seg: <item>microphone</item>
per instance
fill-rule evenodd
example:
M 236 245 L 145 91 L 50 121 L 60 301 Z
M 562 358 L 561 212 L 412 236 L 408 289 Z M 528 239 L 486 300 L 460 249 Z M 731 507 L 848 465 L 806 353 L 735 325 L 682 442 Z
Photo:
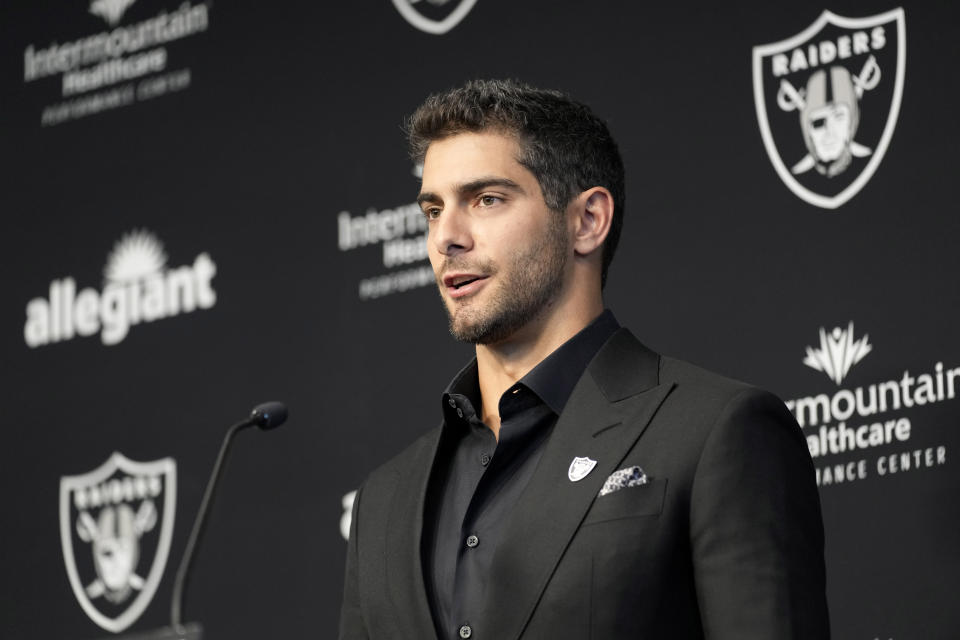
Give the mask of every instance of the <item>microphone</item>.
M 268 430 L 273 429 L 281 425 L 286 421 L 288 413 L 287 408 L 282 402 L 270 401 L 256 406 L 252 411 L 249 420 L 251 420 L 263 430 Z
M 208 482 L 180 563 L 175 579 L 171 607 L 171 627 L 178 634 L 186 634 L 189 630 L 182 625 L 182 614 L 186 597 L 186 590 L 195 551 L 204 533 L 207 515 L 210 509 L 223 464 L 233 438 L 237 432 L 252 426 L 256 426 L 265 431 L 277 428 L 286 421 L 288 413 L 286 405 L 276 401 L 261 403 L 255 407 L 248 418 L 231 426 L 225 436 Z

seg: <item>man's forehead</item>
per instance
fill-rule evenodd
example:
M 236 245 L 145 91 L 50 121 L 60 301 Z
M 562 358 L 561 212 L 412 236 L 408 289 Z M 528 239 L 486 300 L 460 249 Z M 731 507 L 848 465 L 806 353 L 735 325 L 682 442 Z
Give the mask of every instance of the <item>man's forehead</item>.
M 469 132 L 446 137 L 430 144 L 425 155 L 422 179 L 422 191 L 434 192 L 473 182 L 482 178 L 499 177 L 519 183 L 535 178 L 518 162 L 519 146 L 516 140 L 511 136 L 495 132 Z

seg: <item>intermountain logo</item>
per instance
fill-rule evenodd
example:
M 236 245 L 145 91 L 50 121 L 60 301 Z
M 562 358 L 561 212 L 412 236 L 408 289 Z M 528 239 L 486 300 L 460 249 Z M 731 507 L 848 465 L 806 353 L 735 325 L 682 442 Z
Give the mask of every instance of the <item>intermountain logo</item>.
M 82 608 L 97 625 L 111 632 L 121 632 L 135 622 L 150 603 L 164 572 L 172 538 L 176 501 L 176 465 L 172 457 L 150 462 L 135 462 L 116 452 L 98 468 L 85 474 L 61 477 L 60 486 L 60 530 L 63 555 L 70 585 Z
M 839 386 L 853 365 L 861 361 L 872 349 L 867 335 L 854 341 L 854 328 L 852 320 L 846 330 L 836 326 L 829 335 L 824 328 L 820 327 L 820 344 L 818 348 L 807 347 L 803 364 L 828 375 Z
M 50 126 L 187 89 L 191 81 L 190 67 L 170 70 L 168 50 L 176 42 L 208 30 L 210 5 L 207 1 L 195 4 L 185 0 L 173 11 L 162 10 L 154 16 L 131 24 L 121 24 L 124 15 L 136 0 L 91 0 L 88 12 L 103 19 L 109 28 L 61 43 L 53 36 L 41 36 L 44 46 L 27 45 L 23 54 L 23 79 L 25 84 L 32 83 L 48 85 L 47 78 L 58 78 L 60 102 L 45 105 L 40 115 L 41 126 Z
M 361 300 L 369 300 L 435 284 L 435 275 L 429 264 L 414 265 L 428 261 L 427 242 L 427 223 L 420 207 L 416 202 L 381 210 L 368 207 L 366 214 L 353 216 L 349 211 L 341 211 L 337 217 L 337 231 L 338 247 L 341 252 L 353 251 L 371 245 L 382 245 L 382 266 L 390 271 L 361 279 L 358 285 L 358 295 Z M 412 171 L 415 177 L 422 176 L 422 165 L 415 165 Z
M 476 0 L 392 0 L 399 13 L 412 25 L 422 31 L 436 35 L 441 35 L 448 32 L 463 20 L 475 4 Z
M 900 376 L 850 387 L 840 386 L 850 369 L 874 350 L 866 334 L 854 339 L 854 325 L 851 321 L 845 329 L 838 327 L 829 332 L 820 328 L 820 347 L 807 347 L 803 364 L 826 374 L 839 388 L 792 399 L 784 402 L 803 430 L 809 452 L 815 463 L 817 484 L 823 486 L 865 479 L 873 473 L 883 476 L 946 465 L 946 445 L 930 444 L 930 432 L 922 429 L 918 443 L 910 444 L 915 433 L 913 420 L 931 415 L 916 412 L 923 407 L 957 399 L 960 388 L 960 366 L 950 367 L 939 361 L 920 373 L 906 369 Z M 864 455 L 867 450 L 895 445 L 895 450 L 883 450 L 875 455 L 872 464 Z M 819 464 L 819 458 L 830 457 L 829 462 Z
M 93 0 L 90 5 L 89 12 L 105 20 L 111 26 L 116 26 L 121 20 L 123 15 L 126 11 L 136 0 Z
M 115 245 L 109 255 L 104 271 L 105 280 L 102 292 L 88 287 L 77 292 L 75 281 L 71 276 L 51 281 L 48 299 L 36 298 L 27 303 L 24 336 L 27 346 L 34 347 L 99 333 L 104 345 L 115 345 L 125 338 L 131 326 L 215 306 L 216 294 L 210 282 L 216 273 L 216 266 L 207 253 L 198 254 L 192 265 L 170 269 L 166 268 L 167 257 L 160 241 L 151 232 L 140 230 L 125 234 Z
M 753 80 L 756 111 L 765 148 L 778 174 L 792 192 L 808 203 L 831 210 L 843 205 L 864 187 L 876 170 L 886 151 L 896 125 L 903 91 L 906 50 L 904 10 L 900 8 L 880 14 L 861 18 L 846 18 L 826 11 L 809 27 L 793 37 L 753 48 Z

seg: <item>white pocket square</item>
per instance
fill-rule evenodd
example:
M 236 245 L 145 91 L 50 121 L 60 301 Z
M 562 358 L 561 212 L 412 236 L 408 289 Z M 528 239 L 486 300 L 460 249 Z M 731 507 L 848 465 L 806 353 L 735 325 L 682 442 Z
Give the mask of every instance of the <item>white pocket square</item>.
M 606 480 L 598 495 L 603 496 L 620 490 L 627 487 L 632 487 L 644 485 L 648 483 L 648 478 L 642 469 L 638 466 L 630 466 L 616 471 L 609 476 Z

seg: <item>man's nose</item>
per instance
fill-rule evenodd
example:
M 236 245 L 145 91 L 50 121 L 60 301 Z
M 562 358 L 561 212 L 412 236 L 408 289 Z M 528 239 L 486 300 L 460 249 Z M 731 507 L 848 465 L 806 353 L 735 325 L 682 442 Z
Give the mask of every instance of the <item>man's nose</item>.
M 473 242 L 469 218 L 465 213 L 457 209 L 449 209 L 442 212 L 433 224 L 430 231 L 430 240 L 441 255 L 451 256 L 466 252 L 472 249 Z

